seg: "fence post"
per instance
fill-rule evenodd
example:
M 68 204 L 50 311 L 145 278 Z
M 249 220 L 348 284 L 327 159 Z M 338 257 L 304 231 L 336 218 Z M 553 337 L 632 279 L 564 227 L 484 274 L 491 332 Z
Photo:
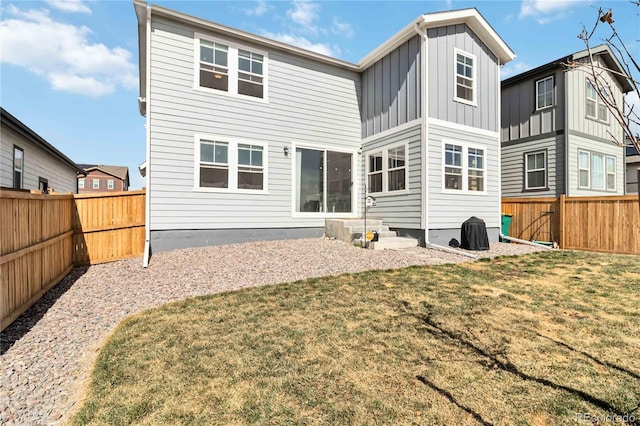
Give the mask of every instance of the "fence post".
M 565 216 L 566 212 L 565 209 L 565 194 L 561 194 L 558 201 L 559 203 L 559 210 L 558 208 L 559 214 L 559 247 L 564 249 L 565 245 L 565 225 L 566 221 Z

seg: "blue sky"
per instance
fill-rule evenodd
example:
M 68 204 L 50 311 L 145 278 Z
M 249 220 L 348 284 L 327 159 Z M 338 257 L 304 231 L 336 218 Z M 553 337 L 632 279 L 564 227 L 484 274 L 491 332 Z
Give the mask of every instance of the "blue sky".
M 3 0 L 0 6 L 0 101 L 3 107 L 77 163 L 125 165 L 130 169 L 132 189 L 145 185 L 136 168 L 145 158 L 145 120 L 137 111 L 137 25 L 132 1 L 81 1 L 51 0 L 35 2 Z M 516 74 L 584 48 L 583 42 L 577 38 L 583 25 L 592 27 L 599 8 L 612 9 L 616 27 L 636 58 L 640 57 L 640 26 L 639 9 L 626 0 L 604 1 L 560 0 L 478 1 L 439 0 L 432 1 L 157 1 L 152 3 L 350 61 L 356 62 L 422 13 L 476 7 L 518 56 L 513 62 L 503 67 L 503 77 Z

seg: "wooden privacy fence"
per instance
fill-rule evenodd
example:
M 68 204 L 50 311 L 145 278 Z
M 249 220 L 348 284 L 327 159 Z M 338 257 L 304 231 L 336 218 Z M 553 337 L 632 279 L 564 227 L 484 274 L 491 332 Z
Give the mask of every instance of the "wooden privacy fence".
M 640 209 L 638 196 L 567 197 L 563 195 L 559 197 L 525 198 L 502 198 L 502 212 L 513 215 L 510 231 L 511 236 L 527 240 L 554 241 L 562 248 L 640 255 Z
M 0 190 L 0 331 L 5 328 L 34 303 L 48 290 L 61 281 L 71 270 L 73 266 L 106 262 L 141 255 L 144 248 L 145 190 L 103 194 L 75 195 L 70 194 L 54 195 L 45 195 L 5 189 Z
M 102 263 L 141 255 L 144 249 L 145 227 L 145 190 L 102 194 L 104 193 L 75 195 L 74 238 L 74 265 L 80 265 Z

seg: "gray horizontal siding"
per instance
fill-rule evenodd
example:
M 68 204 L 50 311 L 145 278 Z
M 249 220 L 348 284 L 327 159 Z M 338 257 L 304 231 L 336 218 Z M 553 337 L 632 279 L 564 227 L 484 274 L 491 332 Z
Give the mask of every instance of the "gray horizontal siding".
M 47 184 L 57 192 L 68 192 L 77 193 L 77 178 L 76 172 L 71 166 L 48 153 L 37 145 L 17 135 L 10 130 L 3 126 L 0 130 L 0 166 L 1 170 L 0 177 L 0 186 L 7 187 L 13 187 L 13 154 L 14 144 L 24 150 L 24 166 L 23 189 L 39 189 L 39 177 L 49 180 Z
M 421 74 L 420 45 L 420 37 L 416 35 L 361 73 L 362 97 L 361 109 L 362 121 L 362 137 L 365 138 L 414 120 L 420 117 L 421 94 L 420 79 Z
M 464 24 L 429 29 L 427 33 L 428 39 L 428 107 L 430 117 L 496 132 L 498 131 L 499 104 L 498 99 L 500 89 L 498 59 L 477 36 Z M 454 101 L 455 70 L 454 65 L 454 47 L 476 56 L 476 92 L 477 107 Z
M 475 216 L 485 220 L 487 227 L 495 227 L 500 226 L 501 197 L 499 191 L 499 154 L 499 149 L 498 133 L 494 137 L 482 135 L 442 126 L 432 124 L 429 128 L 429 149 L 428 180 L 429 184 L 428 193 L 428 201 L 429 229 L 444 229 L 459 228 L 463 222 L 471 216 Z M 443 192 L 443 139 L 452 142 L 463 142 L 484 145 L 486 148 L 487 164 L 486 179 L 487 195 L 465 193 L 453 194 Z
M 361 143 L 361 126 L 359 110 L 360 78 L 358 74 L 277 51 L 268 51 L 268 103 L 216 94 L 194 88 L 194 30 L 164 19 L 152 22 L 150 94 L 149 108 L 151 124 L 151 156 L 149 164 L 151 203 L 151 230 L 190 229 L 285 228 L 325 226 L 323 218 L 292 218 L 292 172 L 295 154 L 292 149 L 293 144 L 317 145 L 356 152 Z M 195 134 L 252 140 L 268 144 L 268 194 L 216 193 L 194 191 Z M 289 147 L 289 157 L 284 157 L 283 148 Z M 358 177 L 354 171 L 354 183 Z
M 522 143 L 517 143 L 502 147 L 502 197 L 523 197 L 558 196 L 564 192 L 564 134 Z M 540 190 L 530 191 L 525 190 L 524 174 L 525 170 L 525 154 L 538 151 L 545 151 L 547 156 L 547 191 Z
M 384 149 L 388 146 L 404 143 L 408 143 L 408 186 L 409 192 L 401 195 L 384 195 L 376 196 L 376 206 L 368 209 L 367 216 L 373 218 L 383 220 L 384 224 L 394 228 L 421 229 L 421 194 L 422 190 L 421 179 L 421 124 L 380 138 L 363 144 L 363 176 L 366 176 L 366 153 Z M 362 182 L 367 182 L 365 177 Z
M 568 137 L 568 148 L 567 153 L 568 159 L 567 164 L 569 169 L 567 196 L 588 196 L 611 195 L 620 195 L 624 194 L 624 170 L 625 166 L 624 159 L 624 147 L 618 146 L 612 143 L 607 143 L 571 134 Z M 616 191 L 607 191 L 584 189 L 578 189 L 578 150 L 584 150 L 588 151 L 616 157 Z
M 536 136 L 565 129 L 565 78 L 563 70 L 559 68 L 557 70 L 537 75 L 531 78 L 503 88 L 501 94 L 502 101 L 501 132 L 501 141 L 507 141 Z M 536 82 L 550 76 L 554 76 L 554 106 L 536 111 Z

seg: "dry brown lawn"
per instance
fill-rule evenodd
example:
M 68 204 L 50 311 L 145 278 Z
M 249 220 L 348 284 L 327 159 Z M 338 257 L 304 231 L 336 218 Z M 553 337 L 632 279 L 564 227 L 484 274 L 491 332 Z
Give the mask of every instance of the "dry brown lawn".
M 506 257 L 466 264 L 365 272 L 238 291 L 183 301 L 135 316 L 122 323 L 100 352 L 84 405 L 74 419 L 75 424 L 491 424 L 509 425 L 592 424 L 631 424 L 640 417 L 640 258 L 572 252 L 544 252 L 521 257 Z

